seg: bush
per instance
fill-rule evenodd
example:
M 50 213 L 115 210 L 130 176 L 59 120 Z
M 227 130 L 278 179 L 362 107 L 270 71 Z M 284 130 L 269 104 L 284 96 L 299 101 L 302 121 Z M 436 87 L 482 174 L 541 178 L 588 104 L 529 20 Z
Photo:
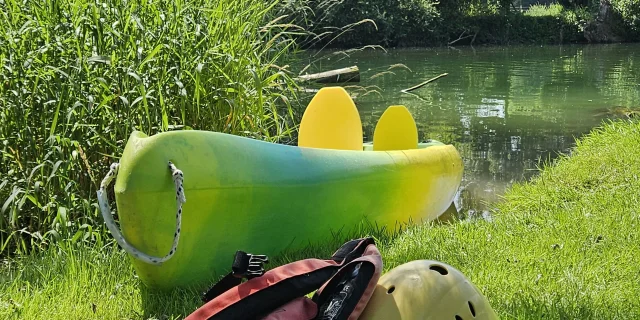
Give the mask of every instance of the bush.
M 600 10 L 600 0 L 568 0 L 546 5 L 534 4 L 524 13 L 512 10 L 511 0 L 398 0 L 394 1 L 372 0 L 288 0 L 282 5 L 297 18 L 296 22 L 324 36 L 306 40 L 310 47 L 348 47 L 368 45 L 399 46 L 431 46 L 447 45 L 454 41 L 456 45 L 477 44 L 499 44 L 522 43 L 550 44 L 587 42 L 587 29 L 592 28 Z M 630 0 L 610 0 L 614 9 L 614 17 L 611 21 L 607 39 L 633 41 L 640 41 L 640 1 Z M 601 41 L 590 36 L 589 41 Z
M 629 40 L 634 41 L 640 41 L 640 1 L 636 0 L 611 0 L 612 7 L 620 14 L 622 18 L 624 23 L 628 28 L 630 33 L 628 36 Z
M 509 2 L 502 0 L 461 0 L 441 1 L 411 0 L 387 2 L 379 0 L 294 0 L 298 3 L 305 2 L 300 7 L 309 8 L 304 13 L 315 12 L 315 16 L 305 14 L 306 20 L 299 22 L 320 34 L 329 30 L 334 34 L 314 43 L 314 47 L 328 46 L 333 47 L 343 47 L 368 45 L 399 46 L 419 46 L 446 45 L 452 43 L 456 45 L 525 43 L 550 44 L 585 41 L 583 30 L 585 24 L 591 17 L 589 10 L 584 7 L 573 7 L 569 10 L 559 4 L 545 5 L 534 5 L 524 14 L 507 10 Z M 346 32 L 330 26 L 351 26 Z M 350 25 L 366 19 L 372 20 L 355 26 Z M 335 34 L 340 34 L 339 39 L 331 39 Z
M 332 47 L 349 47 L 376 44 L 387 46 L 410 45 L 417 43 L 424 42 L 424 38 L 428 38 L 435 25 L 439 20 L 438 10 L 435 6 L 436 2 L 432 0 L 403 0 L 399 1 L 375 0 L 309 0 L 308 5 L 317 15 L 308 28 L 317 33 L 321 33 L 339 28 L 343 28 L 346 32 L 337 31 L 336 34 L 340 34 L 339 38 L 328 37 L 318 44 Z

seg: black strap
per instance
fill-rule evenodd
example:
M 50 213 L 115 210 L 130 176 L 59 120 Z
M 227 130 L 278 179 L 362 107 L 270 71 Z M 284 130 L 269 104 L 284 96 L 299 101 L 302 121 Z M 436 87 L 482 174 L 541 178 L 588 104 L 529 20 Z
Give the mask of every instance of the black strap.
M 336 251 L 332 257 L 333 260 L 339 263 L 344 264 L 348 263 L 359 257 L 363 255 L 368 245 L 375 244 L 375 240 L 371 237 L 364 238 L 351 240 L 346 243 Z
M 375 265 L 367 261 L 359 261 L 350 263 L 341 268 L 325 285 L 321 292 L 316 291 L 312 298 L 318 307 L 318 312 L 314 320 L 347 320 L 358 304 L 365 292 L 375 273 Z
M 242 283 L 242 279 L 249 279 L 263 275 L 265 272 L 263 264 L 268 262 L 268 257 L 265 255 L 254 255 L 238 250 L 235 255 L 232 267 L 232 272 L 228 274 L 214 285 L 202 295 L 202 301 L 206 303 L 230 289 Z M 375 240 L 371 237 L 354 239 L 347 242 L 340 247 L 331 258 L 342 265 L 346 264 L 363 255 L 366 248 L 369 244 L 375 244 Z
M 202 301 L 206 303 L 230 289 L 242 283 L 242 279 L 249 279 L 263 275 L 265 271 L 263 264 L 268 262 L 268 257 L 265 255 L 253 255 L 240 250 L 236 252 L 232 266 L 232 272 L 228 274 L 215 284 L 202 295 Z
M 241 284 L 242 278 L 235 277 L 231 272 L 223 278 L 212 286 L 212 287 L 202 294 L 202 301 L 205 303 L 211 300 L 225 292 L 231 288 Z

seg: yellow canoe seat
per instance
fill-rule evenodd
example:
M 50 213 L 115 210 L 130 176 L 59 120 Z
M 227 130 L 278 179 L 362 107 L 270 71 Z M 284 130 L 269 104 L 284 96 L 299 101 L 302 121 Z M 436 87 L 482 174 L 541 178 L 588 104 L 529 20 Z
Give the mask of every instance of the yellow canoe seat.
M 304 113 L 299 127 L 298 146 L 303 147 L 328 149 L 351 150 L 357 150 L 362 151 L 363 145 L 363 136 L 361 120 L 355 104 L 345 89 L 341 87 L 324 87 L 316 94 L 309 104 Z
M 399 105 L 395 105 L 387 108 L 379 120 L 374 131 L 373 142 L 373 151 L 399 150 L 418 149 L 418 132 L 416 124 L 410 112 L 405 106 Z

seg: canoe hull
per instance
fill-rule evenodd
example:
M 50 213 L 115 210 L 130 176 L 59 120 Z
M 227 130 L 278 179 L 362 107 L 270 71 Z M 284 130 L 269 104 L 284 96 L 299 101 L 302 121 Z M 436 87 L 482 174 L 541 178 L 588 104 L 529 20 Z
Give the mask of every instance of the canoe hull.
M 229 272 L 235 250 L 272 255 L 285 250 L 302 248 L 310 243 L 318 243 L 338 230 L 349 231 L 364 221 L 392 230 L 406 221 L 426 221 L 435 219 L 450 205 L 461 181 L 463 166 L 457 150 L 451 145 L 431 146 L 425 149 L 374 152 L 304 148 L 270 143 L 221 133 L 200 131 L 178 131 L 164 133 L 149 137 L 139 132 L 133 132 L 125 148 L 114 188 L 122 233 L 131 244 L 146 253 L 161 257 L 170 250 L 175 229 L 175 190 L 166 164 L 171 160 L 183 172 L 186 201 L 183 206 L 182 230 L 177 251 L 170 260 L 159 266 L 132 259 L 136 271 L 143 282 L 152 288 L 166 288 L 208 285 L 212 279 Z

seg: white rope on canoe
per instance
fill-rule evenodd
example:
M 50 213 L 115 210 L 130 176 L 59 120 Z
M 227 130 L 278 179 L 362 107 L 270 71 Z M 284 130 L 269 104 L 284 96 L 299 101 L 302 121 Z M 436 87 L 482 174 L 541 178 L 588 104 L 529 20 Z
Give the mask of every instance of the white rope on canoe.
M 106 189 L 111 182 L 117 175 L 119 167 L 118 163 L 112 163 L 109 171 L 102 181 L 99 191 L 97 192 L 99 205 L 102 215 L 109 230 L 121 247 L 130 254 L 139 259 L 150 264 L 160 265 L 171 258 L 177 250 L 181 229 L 182 204 L 186 202 L 183 186 L 183 174 L 181 170 L 177 169 L 173 163 L 169 161 L 168 165 L 175 185 L 177 206 L 176 217 L 176 227 L 172 247 L 167 255 L 163 257 L 155 257 L 142 252 L 127 242 L 117 226 L 112 216 L 108 202 Z

